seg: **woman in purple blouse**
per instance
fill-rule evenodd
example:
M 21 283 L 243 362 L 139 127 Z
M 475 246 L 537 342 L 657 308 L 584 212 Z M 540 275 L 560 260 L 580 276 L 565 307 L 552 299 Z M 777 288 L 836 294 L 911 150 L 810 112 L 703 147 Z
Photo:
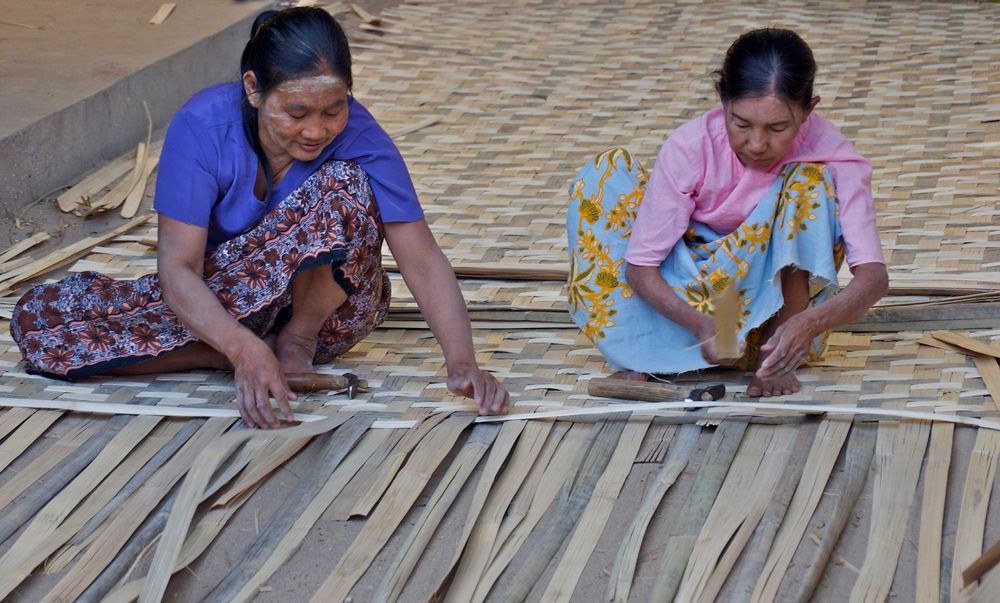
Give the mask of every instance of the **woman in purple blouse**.
M 450 391 L 474 398 L 483 414 L 506 412 L 510 399 L 503 385 L 476 364 L 466 307 L 452 270 L 427 225 L 404 161 L 389 136 L 351 95 L 351 56 L 345 34 L 333 18 L 323 9 L 297 8 L 260 15 L 241 58 L 242 82 L 215 86 L 198 93 L 179 110 L 169 127 L 159 167 L 154 205 L 158 213 L 158 273 L 132 281 L 118 281 L 94 272 L 76 274 L 58 283 L 35 287 L 18 302 L 11 328 L 31 371 L 71 380 L 99 373 L 134 374 L 208 367 L 233 370 L 240 413 L 249 426 L 277 426 L 271 396 L 289 419 L 294 398 L 283 374 L 311 371 L 314 362 L 324 363 L 351 348 L 386 318 L 390 296 L 389 281 L 380 263 L 383 237 L 445 354 Z

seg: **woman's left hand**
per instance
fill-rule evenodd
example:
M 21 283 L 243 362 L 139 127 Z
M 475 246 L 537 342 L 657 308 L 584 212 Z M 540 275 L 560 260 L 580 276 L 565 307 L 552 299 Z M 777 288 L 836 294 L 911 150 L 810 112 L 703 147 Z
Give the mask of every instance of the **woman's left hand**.
M 506 414 L 509 409 L 509 394 L 506 389 L 492 374 L 477 367 L 464 367 L 453 371 L 449 371 L 448 388 L 452 393 L 474 399 L 478 406 L 480 415 L 493 415 Z
M 812 341 L 816 334 L 811 320 L 802 312 L 791 317 L 784 323 L 777 328 L 760 350 L 764 357 L 755 375 L 760 378 L 777 377 L 794 372 L 805 359 Z

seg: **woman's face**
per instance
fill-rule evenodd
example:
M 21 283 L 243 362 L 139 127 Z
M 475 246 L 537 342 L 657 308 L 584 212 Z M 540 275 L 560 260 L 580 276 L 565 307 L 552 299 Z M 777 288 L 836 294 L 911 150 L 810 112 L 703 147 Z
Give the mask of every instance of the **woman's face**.
M 259 134 L 262 146 L 271 163 L 285 160 L 312 161 L 346 127 L 348 118 L 348 87 L 343 79 L 331 74 L 323 74 L 293 79 L 274 87 L 265 94 L 254 92 L 256 82 L 253 72 L 247 72 L 242 79 L 250 104 L 258 109 Z
M 773 95 L 762 97 L 745 98 L 724 102 L 726 130 L 731 147 L 743 165 L 750 169 L 765 171 L 769 169 L 789 151 L 802 125 L 820 98 L 815 96 L 806 109 L 780 99 Z

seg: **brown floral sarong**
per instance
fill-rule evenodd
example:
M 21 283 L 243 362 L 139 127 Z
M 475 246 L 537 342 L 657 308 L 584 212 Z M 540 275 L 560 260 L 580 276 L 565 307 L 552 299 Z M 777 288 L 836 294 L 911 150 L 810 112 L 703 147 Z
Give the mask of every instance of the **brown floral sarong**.
M 326 320 L 319 335 L 315 361 L 321 364 L 347 351 L 385 319 L 390 299 L 390 282 L 381 265 L 382 222 L 365 172 L 353 162 L 330 161 L 322 165 L 307 181 L 261 220 L 254 228 L 208 252 L 204 269 L 206 282 L 228 312 L 260 337 L 278 329 L 291 315 L 291 285 L 297 273 L 324 264 L 331 265 L 335 281 L 349 294 L 347 300 Z M 82 272 L 53 284 L 38 285 L 26 293 L 15 306 L 10 330 L 25 359 L 28 371 L 62 379 L 77 379 L 143 361 L 195 344 L 198 339 L 163 302 L 157 274 L 123 282 L 95 272 Z

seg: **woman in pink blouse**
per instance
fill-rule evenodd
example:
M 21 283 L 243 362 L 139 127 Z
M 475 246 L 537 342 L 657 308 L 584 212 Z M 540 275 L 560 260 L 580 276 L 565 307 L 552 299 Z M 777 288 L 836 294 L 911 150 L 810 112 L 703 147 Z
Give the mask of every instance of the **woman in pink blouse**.
M 722 105 L 681 126 L 665 142 L 650 175 L 623 149 L 611 149 L 587 164 L 572 185 L 568 225 L 572 264 L 569 291 L 572 315 L 622 377 L 645 379 L 648 373 L 673 373 L 730 363 L 755 371 L 746 393 L 751 396 L 785 395 L 798 391 L 800 385 L 793 372 L 803 363 L 822 355 L 829 329 L 852 321 L 886 293 L 889 281 L 877 233 L 871 187 L 871 166 L 830 122 L 813 111 L 821 99 L 812 93 L 816 67 L 811 50 L 797 34 L 788 30 L 764 29 L 747 32 L 733 43 L 716 78 Z M 729 286 L 737 286 L 741 358 L 719 358 L 714 344 L 714 298 Z M 855 278 L 841 291 L 837 292 L 837 270 L 845 256 Z

